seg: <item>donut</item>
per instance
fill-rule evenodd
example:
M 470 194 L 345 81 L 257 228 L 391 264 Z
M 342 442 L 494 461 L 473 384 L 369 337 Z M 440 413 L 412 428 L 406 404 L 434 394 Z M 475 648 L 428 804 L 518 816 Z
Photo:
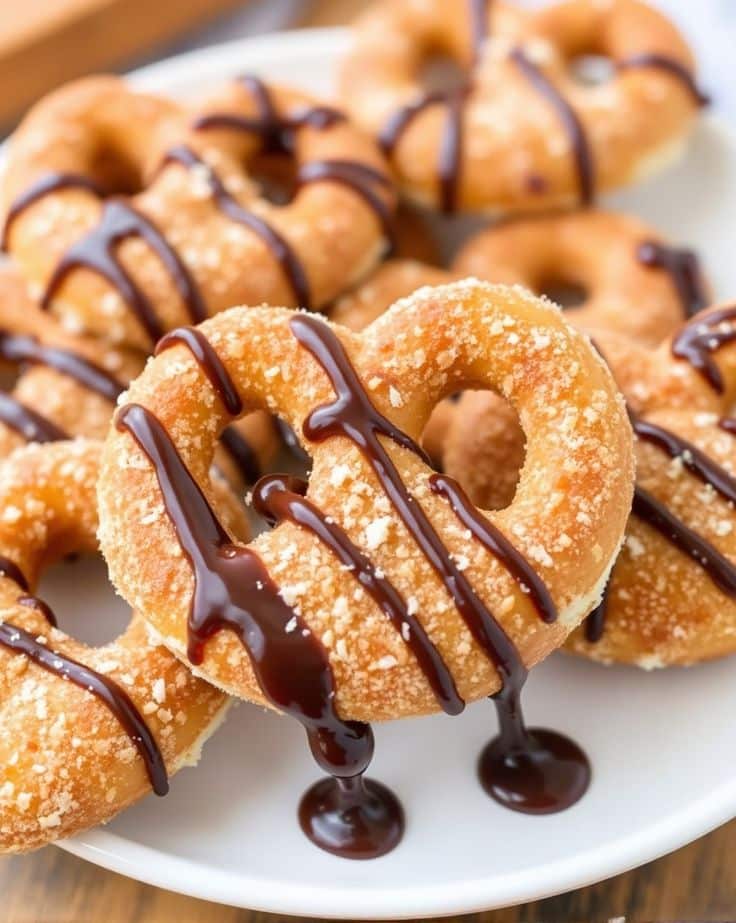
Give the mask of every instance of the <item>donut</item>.
M 637 483 L 625 541 L 602 602 L 569 640 L 565 649 L 603 663 L 626 663 L 648 668 L 693 664 L 736 652 L 736 426 L 732 414 L 736 397 L 736 306 L 720 306 L 700 313 L 655 349 L 638 346 L 621 336 L 600 331 L 593 335 L 627 400 L 636 439 Z M 504 465 L 495 437 L 495 405 L 489 410 L 486 394 L 467 395 L 461 401 L 462 409 L 454 420 L 447 441 L 458 448 L 444 459 L 447 472 L 459 480 L 475 503 L 484 504 L 503 489 L 491 482 Z M 512 502 L 515 483 L 501 500 Z M 508 466 L 519 476 L 515 457 Z
M 624 186 L 659 169 L 680 154 L 699 108 L 708 100 L 695 84 L 693 56 L 683 38 L 664 15 L 638 0 L 564 0 L 532 11 L 499 0 L 379 0 L 357 23 L 353 45 L 342 64 L 339 95 L 356 121 L 377 136 L 394 167 L 402 193 L 411 201 L 439 208 L 445 212 L 472 211 L 503 214 L 590 203 L 599 192 Z M 608 58 L 606 80 L 592 83 L 576 65 L 590 55 Z M 448 59 L 460 74 L 435 86 L 426 68 Z
M 214 353 L 205 364 L 182 346 L 159 355 L 133 384 L 108 436 L 98 489 L 101 543 L 117 590 L 148 620 L 167 646 L 213 683 L 233 694 L 289 713 L 306 725 L 315 755 L 336 774 L 357 774 L 337 744 L 355 736 L 343 722 L 377 720 L 462 709 L 464 703 L 505 689 L 558 645 L 598 599 L 617 551 L 629 507 L 632 479 L 631 435 L 622 402 L 604 365 L 582 336 L 564 323 L 558 310 L 520 290 L 468 281 L 421 291 L 402 301 L 358 335 L 314 316 L 281 309 L 237 308 L 200 326 Z M 500 515 L 483 516 L 453 482 L 433 472 L 416 441 L 435 403 L 447 394 L 480 382 L 500 389 L 518 409 L 528 435 L 526 463 L 515 503 Z M 255 510 L 279 524 L 247 545 L 220 526 L 210 507 L 206 476 L 218 432 L 233 419 L 223 395 L 235 388 L 247 410 L 265 406 L 288 422 L 313 460 L 309 484 L 276 476 L 260 480 L 253 492 Z
M 461 275 L 471 275 L 494 282 L 523 285 L 535 292 L 548 294 L 554 300 L 562 299 L 566 293 L 579 296 L 579 303 L 570 307 L 565 317 L 578 327 L 608 330 L 626 335 L 645 345 L 657 345 L 683 321 L 710 304 L 710 288 L 693 250 L 676 247 L 665 241 L 658 232 L 637 218 L 627 215 L 595 209 L 515 219 L 489 227 L 470 238 L 455 257 L 451 269 Z
M 268 85 L 254 77 L 237 78 L 194 109 L 136 91 L 116 77 L 96 76 L 70 83 L 44 98 L 31 110 L 12 137 L 2 191 L 6 214 L 3 243 L 28 280 L 41 288 L 41 303 L 76 328 L 147 351 L 166 330 L 202 319 L 233 304 L 271 302 L 318 308 L 371 270 L 391 240 L 394 193 L 385 163 L 374 142 L 336 111 L 293 89 Z M 285 167 L 290 185 L 287 201 L 271 202 L 265 195 L 273 164 L 277 173 Z
M 71 553 L 97 553 L 95 485 L 99 469 L 100 443 L 80 440 L 24 447 L 0 465 L 0 789 L 0 852 L 24 852 L 105 822 L 152 790 L 163 796 L 168 791 L 168 778 L 181 768 L 197 762 L 202 744 L 223 719 L 229 701 L 223 693 L 193 676 L 174 656 L 150 639 L 144 620 L 136 615 L 119 638 L 101 648 L 91 648 L 65 634 L 48 605 L 32 593 L 47 565 Z
M 27 442 L 44 443 L 80 436 L 101 440 L 106 434 L 116 402 L 129 383 L 144 368 L 145 356 L 137 351 L 116 346 L 89 336 L 71 334 L 40 310 L 15 270 L 6 265 L 0 268 L 0 366 L 6 365 L 19 371 L 11 392 L 0 391 L 0 459 Z M 254 483 L 277 452 L 279 439 L 271 418 L 265 413 L 254 413 L 240 420 L 223 433 L 216 457 L 216 465 L 236 488 Z

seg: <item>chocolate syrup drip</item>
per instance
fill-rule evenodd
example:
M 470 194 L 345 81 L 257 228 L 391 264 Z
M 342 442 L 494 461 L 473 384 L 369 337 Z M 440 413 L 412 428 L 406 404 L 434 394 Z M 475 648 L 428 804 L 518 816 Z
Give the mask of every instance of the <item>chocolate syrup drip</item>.
M 606 622 L 609 598 L 609 585 L 607 585 L 603 593 L 601 601 L 588 615 L 584 623 L 584 635 L 587 642 L 593 644 L 599 642 L 603 636 Z
M 0 625 L 0 645 L 15 653 L 22 654 L 47 671 L 73 683 L 93 695 L 105 704 L 121 725 L 142 758 L 153 791 L 160 796 L 167 795 L 169 788 L 166 766 L 156 740 L 129 695 L 110 678 L 48 647 L 37 640 L 36 636 L 7 621 Z
M 475 68 L 479 63 L 483 45 L 488 35 L 488 8 L 492 0 L 468 0 L 470 25 L 471 55 L 471 67 Z
M 41 301 L 41 308 L 47 308 L 70 273 L 79 268 L 86 269 L 103 277 L 119 292 L 153 341 L 159 340 L 163 331 L 149 298 L 132 278 L 117 256 L 116 246 L 127 239 L 135 237 L 144 239 L 167 269 L 193 322 L 200 322 L 207 317 L 206 308 L 194 281 L 179 256 L 153 222 L 120 198 L 109 198 L 103 204 L 99 222 L 85 235 L 71 246 L 56 266 L 48 282 Z
M 695 103 L 700 107 L 707 106 L 711 102 L 710 97 L 699 88 L 693 76 L 686 66 L 680 62 L 666 55 L 653 53 L 641 53 L 622 60 L 616 63 L 616 69 L 621 70 L 628 70 L 644 68 L 654 68 L 665 71 L 677 79 L 691 95 Z
M 672 354 L 677 358 L 686 359 L 705 379 L 715 392 L 722 394 L 726 390 L 722 374 L 712 355 L 722 347 L 736 340 L 736 304 L 712 312 L 701 319 L 696 318 L 682 328 L 672 342 Z M 725 325 L 723 329 L 719 329 L 721 325 Z
M 220 442 L 228 453 L 238 469 L 243 482 L 247 484 L 253 484 L 260 478 L 262 473 L 260 463 L 256 452 L 244 436 L 233 426 L 228 426 L 220 436 Z
M 11 560 L 4 556 L 0 555 L 0 575 L 4 576 L 17 584 L 20 589 L 27 592 L 29 591 L 29 585 L 25 576 L 19 567 Z
M 226 410 L 233 416 L 239 415 L 243 409 L 243 404 L 232 378 L 213 347 L 201 331 L 190 327 L 179 327 L 167 334 L 156 344 L 155 353 L 156 357 L 167 349 L 180 344 L 186 346 L 218 395 Z
M 110 401 L 115 402 L 124 389 L 124 385 L 99 366 L 80 355 L 70 351 L 45 345 L 32 336 L 12 334 L 0 331 L 0 359 L 15 364 L 45 365 L 73 379 L 83 386 L 91 390 Z
M 52 627 L 57 627 L 58 623 L 55 614 L 49 605 L 38 597 L 28 595 L 18 597 L 16 602 L 41 614 Z
M 736 418 L 732 417 L 724 417 L 719 420 L 718 425 L 721 429 L 728 433 L 732 435 L 736 435 Z
M 20 434 L 26 441 L 34 443 L 43 443 L 64 440 L 70 438 L 67 433 L 50 420 L 27 407 L 15 398 L 4 392 L 0 391 L 0 422 L 6 425 Z
M 637 485 L 635 491 L 632 512 L 655 529 L 706 571 L 713 582 L 725 593 L 730 596 L 736 595 L 736 567 L 711 544 L 687 526 L 659 501 L 643 488 Z
M 634 432 L 638 438 L 653 444 L 665 452 L 672 458 L 679 458 L 686 469 L 704 483 L 708 484 L 726 500 L 736 504 L 736 478 L 692 443 L 669 430 L 649 422 L 633 418 L 631 422 Z
M 194 575 L 194 589 L 188 622 L 190 662 L 201 663 L 207 640 L 223 629 L 233 631 L 246 649 L 263 695 L 277 708 L 295 718 L 304 726 L 314 758 L 333 778 L 319 783 L 305 795 L 299 813 L 304 830 L 322 849 L 359 858 L 380 855 L 397 845 L 404 828 L 403 815 L 396 799 L 383 797 L 384 788 L 361 777 L 373 757 L 374 741 L 370 725 L 340 719 L 335 710 L 334 678 L 326 650 L 291 607 L 287 605 L 258 555 L 250 549 L 234 545 L 184 463 L 163 426 L 149 410 L 134 404 L 125 406 L 118 415 L 115 426 L 130 433 L 155 469 L 166 509 Z
M 441 706 L 446 713 L 456 715 L 462 712 L 465 704 L 457 691 L 452 675 L 420 622 L 408 612 L 405 600 L 391 582 L 384 576 L 379 576 L 374 565 L 351 540 L 347 533 L 306 498 L 307 482 L 303 479 L 280 475 L 263 477 L 255 487 L 253 493 L 253 505 L 255 510 L 272 524 L 287 520 L 312 532 L 338 559 L 378 605 L 412 652 Z
M 215 204 L 226 216 L 237 223 L 245 225 L 260 238 L 282 270 L 292 290 L 297 305 L 306 308 L 311 307 L 311 292 L 306 272 L 297 255 L 286 239 L 264 220 L 246 209 L 228 192 L 219 176 L 201 157 L 188 147 L 180 145 L 167 150 L 162 164 L 176 162 L 187 168 L 195 166 L 205 167 L 207 172 L 207 181 Z
M 533 87 L 552 104 L 569 139 L 573 153 L 578 182 L 580 204 L 588 205 L 595 199 L 595 171 L 592 153 L 583 124 L 574 109 L 557 88 L 531 59 L 527 57 L 522 48 L 515 48 L 511 54 L 511 58 Z
M 427 108 L 436 104 L 444 104 L 447 108 L 443 133 L 440 139 L 437 170 L 439 187 L 440 210 L 449 215 L 457 209 L 462 150 L 462 117 L 465 100 L 470 88 L 466 86 L 454 91 L 429 91 L 422 94 L 412 102 L 400 108 L 391 115 L 378 136 L 378 142 L 387 157 L 391 157 L 399 141 L 412 122 Z
M 686 318 L 690 318 L 708 305 L 709 301 L 697 256 L 693 250 L 670 247 L 656 241 L 644 241 L 637 249 L 637 259 L 645 266 L 662 269 L 669 274 L 676 291 Z
M 379 186 L 385 190 L 390 190 L 392 186 L 390 179 L 384 174 L 368 166 L 355 161 L 335 159 L 326 159 L 307 163 L 300 167 L 297 176 L 297 182 L 300 187 L 316 182 L 329 181 L 345 185 L 362 198 L 375 214 L 384 236 L 388 243 L 389 255 L 396 250 L 396 230 L 390 208 L 372 187 Z
M 259 137 L 262 154 L 294 155 L 296 143 L 296 133 L 300 128 L 307 127 L 318 130 L 325 130 L 346 119 L 344 112 L 327 106 L 306 107 L 287 116 L 280 115 L 264 82 L 253 75 L 243 75 L 238 80 L 254 98 L 258 112 L 256 117 L 235 115 L 230 113 L 212 113 L 198 117 L 193 123 L 194 130 L 227 129 L 253 134 Z
M 561 810 L 578 800 L 587 787 L 590 773 L 587 760 L 576 745 L 549 731 L 528 731 L 522 716 L 520 694 L 528 673 L 513 642 L 488 610 L 455 562 L 425 513 L 408 490 L 379 436 L 409 450 L 428 464 L 428 459 L 420 447 L 373 406 L 339 339 L 327 325 L 315 317 L 299 315 L 290 320 L 291 331 L 302 346 L 310 352 L 326 373 L 335 392 L 335 400 L 312 411 L 303 423 L 304 434 L 310 440 L 320 442 L 335 436 L 347 438 L 359 448 L 389 499 L 432 568 L 436 571 L 471 633 L 496 668 L 503 681 L 502 690 L 493 697 L 498 713 L 501 733 L 485 750 L 480 763 L 481 779 L 487 792 L 509 808 L 535 813 Z M 455 483 L 446 478 L 435 476 L 434 489 L 462 505 L 461 495 Z M 501 555 L 505 551 L 490 530 L 482 531 L 478 522 L 475 527 Z M 578 757 L 568 759 L 573 750 Z
M 80 174 L 52 172 L 43 175 L 13 201 L 7 211 L 0 235 L 0 251 L 7 252 L 11 225 L 18 216 L 29 207 L 42 198 L 54 192 L 66 189 L 79 189 L 87 191 L 100 199 L 105 195 L 104 190 L 92 178 Z

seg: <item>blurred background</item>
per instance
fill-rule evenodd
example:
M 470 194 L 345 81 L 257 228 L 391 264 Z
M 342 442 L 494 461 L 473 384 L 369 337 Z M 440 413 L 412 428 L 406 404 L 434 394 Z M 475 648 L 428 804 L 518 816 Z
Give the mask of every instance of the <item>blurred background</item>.
M 6 134 L 26 106 L 45 92 L 71 78 L 103 69 L 123 71 L 187 49 L 278 29 L 344 23 L 367 6 L 371 0 L 165 0 L 159 3 L 141 0 L 0 0 L 0 134 Z M 697 53 L 703 83 L 713 94 L 716 107 L 736 121 L 736 80 L 725 78 L 736 50 L 736 0 L 652 0 L 681 23 Z M 539 0 L 525 0 L 532 5 Z

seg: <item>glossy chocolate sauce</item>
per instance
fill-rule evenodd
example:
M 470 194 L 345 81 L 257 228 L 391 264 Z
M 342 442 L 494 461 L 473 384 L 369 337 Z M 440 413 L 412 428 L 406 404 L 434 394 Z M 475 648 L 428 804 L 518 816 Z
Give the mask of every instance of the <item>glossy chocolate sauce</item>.
M 233 631 L 246 649 L 263 695 L 278 709 L 294 717 L 304 726 L 314 758 L 332 778 L 326 782 L 331 795 L 328 803 L 313 789 L 306 795 L 301 818 L 305 830 L 321 848 L 351 856 L 379 855 L 396 845 L 397 832 L 403 830 L 403 818 L 397 817 L 398 803 L 384 803 L 382 813 L 372 810 L 381 790 L 362 781 L 362 776 L 372 757 L 374 745 L 371 728 L 363 723 L 340 720 L 335 709 L 334 678 L 325 648 L 283 598 L 257 553 L 233 543 L 179 455 L 166 430 L 152 413 L 139 405 L 127 405 L 117 414 L 116 426 L 131 434 L 155 470 L 166 510 L 194 575 L 194 590 L 188 621 L 188 653 L 191 663 L 202 663 L 206 641 L 223 629 Z M 321 804 L 325 808 L 324 818 L 312 814 Z M 325 783 L 317 783 L 323 796 Z
M 723 430 L 728 433 L 732 435 L 736 435 L 736 417 L 723 417 L 718 422 L 718 426 Z
M 297 184 L 299 188 L 314 182 L 331 181 L 346 186 L 362 198 L 375 214 L 388 245 L 389 254 L 394 253 L 396 246 L 396 230 L 391 209 L 375 191 L 376 187 L 391 191 L 392 185 L 391 180 L 383 173 L 373 168 L 355 161 L 336 159 L 326 159 L 309 162 L 300 167 L 297 174 Z
M 281 116 L 265 83 L 254 75 L 245 75 L 238 78 L 238 82 L 250 93 L 254 100 L 258 111 L 256 116 L 241 116 L 230 113 L 209 113 L 194 120 L 192 127 L 197 131 L 216 129 L 233 130 L 253 134 L 259 138 L 262 154 L 272 154 L 293 155 L 296 145 L 296 134 L 303 126 L 323 131 L 347 119 L 344 113 L 332 107 L 321 105 L 302 108 L 287 116 Z
M 302 447 L 300 442 L 291 426 L 279 417 L 274 417 L 274 424 L 283 446 L 291 455 L 296 462 L 303 467 L 305 471 L 311 470 L 312 465 L 312 461 L 309 455 Z
M 21 590 L 29 592 L 29 585 L 27 579 L 16 563 L 4 556 L 0 554 L 0 574 L 14 582 Z
M 169 788 L 166 766 L 156 740 L 133 702 L 125 690 L 108 677 L 99 673 L 59 652 L 53 650 L 37 639 L 36 635 L 5 621 L 0 626 L 0 645 L 15 653 L 24 655 L 34 663 L 51 673 L 71 682 L 93 695 L 105 704 L 121 725 L 143 760 L 152 789 L 159 796 L 167 795 Z
M 679 299 L 685 317 L 689 318 L 708 306 L 709 299 L 697 256 L 693 250 L 674 248 L 656 241 L 644 241 L 637 249 L 637 259 L 645 266 L 664 270 L 670 277 Z
M 279 265 L 293 292 L 295 301 L 298 306 L 307 308 L 311 307 L 311 293 L 306 271 L 288 241 L 267 222 L 246 209 L 228 192 L 219 176 L 201 157 L 188 147 L 181 145 L 170 149 L 164 156 L 163 164 L 175 162 L 189 168 L 196 166 L 205 168 L 207 172 L 207 180 L 213 200 L 217 206 L 229 219 L 246 226 L 259 237 Z
M 411 651 L 444 711 L 452 716 L 461 713 L 465 704 L 458 693 L 451 673 L 419 621 L 409 614 L 405 600 L 394 586 L 385 576 L 377 574 L 375 566 L 352 541 L 342 528 L 306 498 L 307 482 L 299 478 L 279 475 L 263 477 L 255 487 L 253 493 L 253 505 L 255 510 L 273 525 L 287 520 L 313 533 L 337 558 L 378 605 Z
M 74 270 L 82 268 L 101 276 L 118 291 L 154 343 L 164 332 L 149 298 L 133 279 L 117 257 L 116 246 L 128 238 L 142 238 L 155 253 L 167 270 L 193 322 L 200 322 L 206 318 L 207 311 L 196 284 L 177 253 L 153 222 L 121 198 L 109 198 L 103 202 L 99 223 L 68 249 L 55 268 L 48 282 L 41 301 L 41 308 L 48 308 L 62 284 Z
M 215 350 L 202 332 L 196 328 L 180 327 L 169 332 L 156 344 L 155 353 L 156 357 L 166 350 L 176 345 L 183 345 L 187 347 L 217 394 L 226 410 L 233 416 L 239 415 L 243 409 L 243 404 L 233 380 Z
M 220 442 L 236 466 L 244 483 L 253 485 L 262 475 L 261 465 L 256 452 L 247 440 L 235 426 L 228 426 L 220 436 Z
M 672 341 L 672 353 L 675 358 L 686 359 L 705 379 L 716 393 L 724 394 L 725 386 L 722 374 L 713 356 L 721 347 L 736 340 L 736 304 L 711 312 L 700 320 L 696 318 L 682 328 Z
M 415 541 L 442 582 L 473 637 L 499 672 L 504 686 L 493 698 L 498 713 L 501 733 L 484 751 L 479 766 L 482 784 L 491 795 L 509 808 L 539 814 L 563 809 L 578 800 L 588 786 L 590 771 L 586 758 L 576 745 L 550 731 L 527 730 L 521 711 L 520 694 L 528 673 L 513 642 L 482 602 L 440 538 L 420 504 L 412 497 L 379 436 L 409 450 L 428 464 L 424 451 L 373 406 L 339 339 L 327 325 L 315 317 L 300 315 L 290 321 L 291 330 L 301 345 L 311 353 L 327 375 L 336 394 L 335 400 L 312 411 L 303 423 L 305 437 L 318 443 L 336 435 L 348 438 L 360 449 L 385 493 Z M 480 518 L 456 483 L 441 475 L 432 475 L 432 488 L 447 499 L 465 527 L 472 521 L 474 532 L 495 555 L 513 562 L 512 576 L 529 576 L 530 567 L 517 552 L 510 554 L 508 544 Z M 557 615 L 546 592 L 537 596 L 535 605 L 548 619 Z M 540 587 L 536 578 L 528 588 L 533 597 Z M 579 755 L 575 760 L 567 759 L 572 750 Z
M 0 421 L 20 434 L 26 441 L 34 443 L 43 443 L 64 440 L 70 438 L 66 432 L 50 420 L 29 408 L 12 396 L 0 390 Z
M 582 205 L 588 205 L 595 199 L 595 168 L 592 153 L 584 127 L 573 107 L 543 72 L 524 52 L 520 47 L 511 52 L 511 58 L 533 87 L 552 104 L 569 139 L 574 158 L 579 190 L 579 200 Z
M 678 61 L 668 56 L 654 53 L 641 53 L 616 62 L 616 68 L 621 71 L 646 68 L 653 68 L 665 71 L 678 80 L 692 97 L 696 105 L 702 107 L 708 105 L 711 101 L 709 96 L 700 90 L 692 74 L 687 67 Z
M 76 353 L 63 349 L 45 345 L 32 336 L 12 334 L 0 331 L 0 360 L 21 365 L 43 365 L 73 379 L 83 386 L 114 403 L 124 389 L 124 385 L 98 365 Z
M 101 186 L 89 177 L 80 174 L 52 172 L 43 175 L 13 201 L 7 211 L 0 236 L 0 250 L 7 252 L 11 225 L 19 215 L 36 202 L 47 195 L 66 189 L 78 189 L 87 191 L 98 198 L 102 198 L 105 193 Z

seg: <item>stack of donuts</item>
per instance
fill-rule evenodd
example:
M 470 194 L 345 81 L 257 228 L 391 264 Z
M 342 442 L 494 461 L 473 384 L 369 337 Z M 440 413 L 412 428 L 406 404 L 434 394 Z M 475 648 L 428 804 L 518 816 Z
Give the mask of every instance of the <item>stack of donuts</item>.
M 641 0 L 559 0 L 534 11 L 500 0 L 378 0 L 356 24 L 334 99 L 326 101 L 253 75 L 235 75 L 200 100 L 175 101 L 141 92 L 115 76 L 92 76 L 54 91 L 31 110 L 10 139 L 1 186 L 5 261 L 0 268 L 0 358 L 8 373 L 0 399 L 0 850 L 25 851 L 106 821 L 149 792 L 166 795 L 172 774 L 193 761 L 234 700 L 263 704 L 300 722 L 322 777 L 294 803 L 299 824 L 316 846 L 341 857 L 375 858 L 399 844 L 406 823 L 398 794 L 365 774 L 373 754 L 372 722 L 445 712 L 491 697 L 500 726 L 478 759 L 479 782 L 501 805 L 528 813 L 559 812 L 585 795 L 592 767 L 580 745 L 553 730 L 527 727 L 520 698 L 529 670 L 558 648 L 599 661 L 666 667 L 732 653 L 736 636 L 736 421 L 736 307 L 717 307 L 694 252 L 634 217 L 596 208 L 596 195 L 648 177 L 683 151 L 706 98 L 697 85 L 691 52 L 673 24 Z M 133 616 L 118 640 L 97 649 L 74 639 L 38 589 L 43 570 L 70 555 L 100 553 Z M 450 228 L 464 239 L 449 262 L 439 257 Z

